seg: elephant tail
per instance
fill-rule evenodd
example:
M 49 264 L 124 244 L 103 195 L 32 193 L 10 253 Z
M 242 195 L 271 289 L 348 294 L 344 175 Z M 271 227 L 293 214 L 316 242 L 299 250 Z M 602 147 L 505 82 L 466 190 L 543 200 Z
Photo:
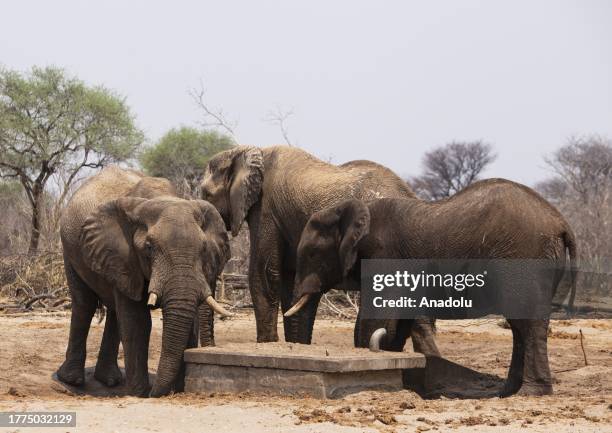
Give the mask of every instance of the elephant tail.
M 569 266 L 571 290 L 570 291 L 570 296 L 568 304 L 568 314 L 573 312 L 576 291 L 576 287 L 578 270 L 578 252 L 575 235 L 572 230 L 568 228 L 563 234 L 564 246 L 568 253 L 570 261 L 570 268 Z

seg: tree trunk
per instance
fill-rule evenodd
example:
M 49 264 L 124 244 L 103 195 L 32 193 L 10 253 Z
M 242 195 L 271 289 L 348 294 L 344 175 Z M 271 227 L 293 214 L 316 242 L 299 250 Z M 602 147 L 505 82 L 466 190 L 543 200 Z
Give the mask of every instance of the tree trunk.
M 32 204 L 31 233 L 28 254 L 33 254 L 37 253 L 39 244 L 40 234 L 40 208 L 42 196 L 42 189 L 39 185 L 35 185 L 32 194 Z

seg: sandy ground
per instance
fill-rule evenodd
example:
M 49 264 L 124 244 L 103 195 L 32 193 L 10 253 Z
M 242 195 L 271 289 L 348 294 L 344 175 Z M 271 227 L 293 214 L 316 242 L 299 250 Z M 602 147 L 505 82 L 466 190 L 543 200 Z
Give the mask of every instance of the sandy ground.
M 555 395 L 545 397 L 513 397 L 502 399 L 493 396 L 500 388 L 509 363 L 511 351 L 511 332 L 497 325 L 497 320 L 439 321 L 437 341 L 443 354 L 448 360 L 470 369 L 471 380 L 458 379 L 451 370 L 442 380 L 447 387 L 440 387 L 435 398 L 425 398 L 410 390 L 392 393 L 366 392 L 328 401 L 249 394 L 176 395 L 155 400 L 121 396 L 121 389 L 108 389 L 96 383 L 89 372 L 84 394 L 76 395 L 54 381 L 52 375 L 62 361 L 68 337 L 69 316 L 65 313 L 0 316 L 0 411 L 77 411 L 77 427 L 48 430 L 29 428 L 0 429 L 6 431 L 155 432 L 159 431 L 282 432 L 361 432 L 368 431 L 401 432 L 443 431 L 498 432 L 524 431 L 545 432 L 612 432 L 612 320 L 587 320 L 553 321 L 549 347 L 549 354 L 555 382 Z M 318 346 L 338 351 L 352 346 L 352 322 L 320 318 L 316 324 L 314 340 Z M 218 345 L 255 341 L 254 318 L 246 313 L 236 318 L 217 322 L 216 337 Z M 94 367 L 104 323 L 93 323 L 88 344 L 88 367 Z M 149 366 L 154 373 L 159 354 L 161 327 L 159 317 L 155 315 Z M 589 365 L 585 366 L 579 335 L 581 328 Z

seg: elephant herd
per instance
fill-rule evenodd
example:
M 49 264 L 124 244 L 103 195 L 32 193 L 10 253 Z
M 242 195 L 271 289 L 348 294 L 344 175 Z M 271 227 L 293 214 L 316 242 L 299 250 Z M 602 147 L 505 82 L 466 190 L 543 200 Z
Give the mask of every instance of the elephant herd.
M 65 384 L 83 385 L 87 335 L 94 312 L 102 304 L 108 311 L 94 375 L 101 383 L 112 387 L 124 381 L 117 363 L 119 344 L 123 345 L 125 361 L 125 382 L 130 393 L 139 396 L 161 396 L 182 389 L 183 351 L 189 347 L 214 345 L 213 313 L 229 315 L 214 299 L 216 281 L 230 255 L 228 231 L 236 236 L 246 220 L 250 236 L 249 288 L 254 308 L 258 342 L 278 342 L 277 324 L 280 308 L 283 314 L 284 339 L 310 345 L 319 299 L 331 287 L 358 291 L 361 258 L 473 258 L 546 259 L 563 269 L 568 259 L 575 265 L 576 243 L 571 228 L 556 209 L 529 188 L 500 178 L 477 182 L 451 198 L 432 203 L 418 199 L 406 183 L 386 167 L 366 160 L 352 161 L 338 166 L 324 162 L 297 148 L 286 146 L 267 147 L 237 146 L 213 156 L 203 171 L 200 200 L 180 199 L 169 180 L 145 176 L 137 171 L 109 167 L 89 179 L 77 190 L 60 219 L 66 275 L 73 303 L 67 357 L 56 374 Z M 502 396 L 517 393 L 540 395 L 553 392 L 546 347 L 548 324 L 547 320 L 509 320 L 513 335 L 512 361 Z M 388 331 L 380 346 L 385 350 L 401 351 L 410 336 L 415 350 L 429 357 L 441 356 L 434 340 L 433 319 L 375 320 L 358 317 L 355 326 L 354 346 L 366 348 L 373 332 L 383 326 Z M 155 384 L 149 385 L 148 349 L 151 326 L 150 308 L 163 308 L 162 346 Z M 557 274 L 548 288 L 552 296 L 561 276 Z

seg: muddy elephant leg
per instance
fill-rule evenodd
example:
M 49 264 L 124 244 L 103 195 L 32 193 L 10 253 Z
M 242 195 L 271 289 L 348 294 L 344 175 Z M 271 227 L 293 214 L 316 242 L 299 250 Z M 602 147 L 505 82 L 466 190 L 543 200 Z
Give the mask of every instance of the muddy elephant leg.
M 435 341 L 435 319 L 426 317 L 419 317 L 411 321 L 405 320 L 404 321 L 412 322 L 410 326 L 410 335 L 412 339 L 413 347 L 414 351 L 424 354 L 426 356 L 441 357 Z
M 70 264 L 65 263 L 65 271 L 72 301 L 71 310 L 71 317 L 69 341 L 65 360 L 58 370 L 57 375 L 60 380 L 68 384 L 79 386 L 84 383 L 84 368 L 86 357 L 86 343 L 90 325 L 98 303 L 98 298 L 95 294 L 80 278 L 72 268 Z
M 107 309 L 104 331 L 101 345 L 95 370 L 94 377 L 102 383 L 110 387 L 120 384 L 122 380 L 122 375 L 117 363 L 118 352 L 119 348 L 120 340 L 118 325 L 115 311 L 111 309 Z
M 523 378 L 522 386 L 518 393 L 520 395 L 545 395 L 552 394 L 553 390 L 549 362 L 547 352 L 547 338 L 549 319 L 542 320 L 520 320 L 521 324 L 519 327 L 524 343 L 524 355 Z
M 123 295 L 116 293 L 115 297 L 116 311 L 121 341 L 124 351 L 125 362 L 126 382 L 129 394 L 143 397 L 148 396 L 150 390 L 148 370 L 148 351 L 151 326 L 151 316 L 145 302 L 139 302 L 133 301 Z
M 509 324 L 510 324 L 513 336 L 513 345 L 512 356 L 507 378 L 501 393 L 501 397 L 509 396 L 516 393 L 521 387 L 523 380 L 525 349 L 523 338 L 519 329 L 514 320 L 508 320 Z

